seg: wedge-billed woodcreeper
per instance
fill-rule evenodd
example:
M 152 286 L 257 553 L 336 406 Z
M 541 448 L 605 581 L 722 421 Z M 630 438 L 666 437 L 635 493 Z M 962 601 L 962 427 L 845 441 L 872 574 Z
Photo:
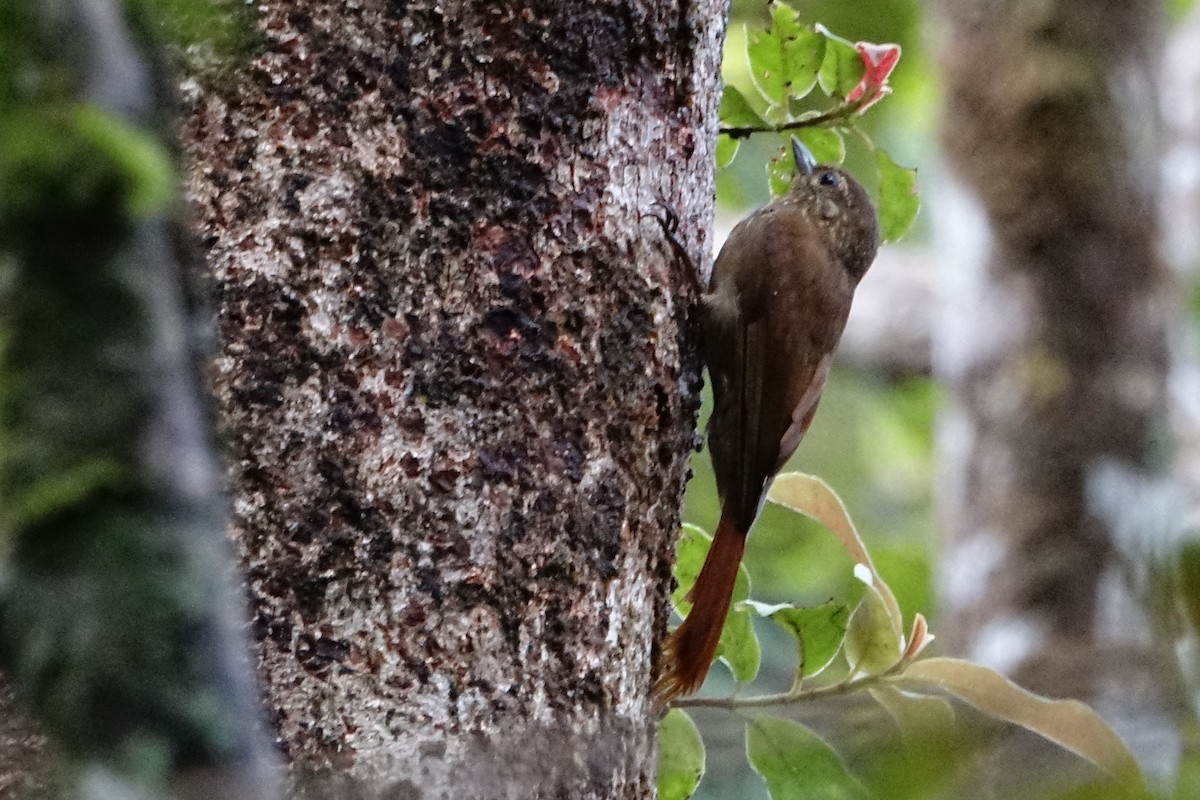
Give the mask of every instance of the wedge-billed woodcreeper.
M 660 703 L 696 691 L 706 676 L 721 635 L 748 534 L 760 510 L 770 482 L 794 452 L 813 419 L 858 284 L 877 254 L 879 232 L 876 210 L 865 189 L 842 168 L 818 164 L 799 139 L 791 139 L 797 172 L 787 194 L 751 214 L 734 228 L 717 257 L 707 292 L 701 297 L 702 352 L 712 385 L 714 405 L 708 428 L 708 441 L 723 512 L 703 567 L 691 591 L 692 610 L 667 641 L 655 695 Z

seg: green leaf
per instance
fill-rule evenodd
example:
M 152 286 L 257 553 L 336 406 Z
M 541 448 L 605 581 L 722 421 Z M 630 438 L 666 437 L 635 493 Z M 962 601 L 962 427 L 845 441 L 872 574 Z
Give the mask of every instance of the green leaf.
M 745 96 L 734 86 L 726 85 L 723 90 L 719 113 L 721 124 L 730 127 L 766 127 L 767 123 L 762 118 L 753 108 Z
M 846 657 L 852 669 L 863 674 L 878 674 L 894 666 L 899 660 L 903 651 L 903 636 L 897 621 L 889 613 L 886 602 L 876 586 L 869 582 L 869 575 L 862 575 L 859 567 L 855 573 L 868 579 L 867 591 L 851 616 L 845 639 Z
M 771 619 L 797 638 L 800 656 L 799 673 L 803 678 L 816 675 L 832 662 L 841 646 L 846 633 L 849 614 L 847 606 L 830 601 L 818 606 L 808 608 L 786 607 L 776 610 L 768 615 Z
M 699 574 L 711 543 L 711 536 L 698 526 L 686 523 L 681 526 L 681 534 L 676 546 L 676 559 L 674 567 L 674 575 L 676 582 L 676 587 L 672 595 L 672 601 L 682 614 L 691 609 L 691 604 L 686 600 Z
M 768 494 L 768 500 L 815 520 L 836 536 L 851 559 L 857 564 L 863 565 L 870 574 L 870 585 L 879 591 L 896 631 L 901 629 L 902 619 L 898 604 L 890 588 L 878 572 L 841 499 L 828 484 L 818 477 L 797 472 L 781 473 L 773 483 Z
M 741 602 L 731 608 L 722 631 L 715 656 L 725 661 L 737 683 L 748 683 L 756 678 L 761 665 L 761 645 L 754 629 L 752 619 L 753 615 Z
M 920 206 L 920 198 L 916 188 L 917 178 L 916 170 L 898 166 L 885 151 L 879 148 L 875 152 L 875 159 L 879 177 L 879 217 L 881 237 L 884 242 L 897 241 L 908 231 L 917 216 Z
M 89 142 L 107 155 L 125 175 L 130 185 L 126 198 L 127 209 L 133 216 L 147 216 L 162 210 L 172 201 L 176 192 L 176 176 L 173 162 L 163 145 L 151 136 L 133 127 L 118 117 L 95 106 L 81 105 L 75 111 L 74 122 L 77 129 Z
M 831 97 L 845 98 L 863 77 L 864 69 L 862 58 L 853 44 L 847 40 L 832 33 L 822 25 L 816 25 L 816 31 L 824 37 L 826 41 L 824 56 L 818 74 L 818 82 L 822 90 Z
M 780 46 L 785 90 L 791 97 L 801 98 L 807 95 L 815 85 L 826 47 L 825 39 L 814 28 L 802 25 L 796 12 L 788 5 L 782 2 L 774 2 L 772 6 L 772 31 Z
M 931 735 L 951 733 L 955 722 L 955 714 L 949 702 L 940 697 L 903 691 L 894 685 L 882 684 L 868 689 L 869 694 L 888 712 L 904 735 L 911 738 L 927 737 Z
M 865 800 L 867 793 L 861 784 L 848 772 L 835 752 L 813 732 L 797 723 L 777 717 L 759 716 L 748 722 L 746 739 L 748 759 L 755 770 L 765 781 L 772 800 Z
M 845 158 L 846 150 L 843 137 L 840 132 L 833 129 L 821 127 L 799 129 L 796 134 L 809 149 L 818 163 L 823 164 L 841 164 Z
M 787 95 L 787 80 L 784 55 L 784 42 L 792 29 L 800 27 L 794 11 L 785 5 L 776 3 L 771 5 L 772 23 L 768 29 L 749 32 L 747 38 L 747 54 L 752 80 L 762 96 L 775 106 L 782 105 Z
M 784 3 L 776 2 L 771 4 L 772 23 L 768 30 L 751 32 L 747 34 L 747 53 L 752 79 L 762 95 L 773 105 L 784 105 L 788 97 L 805 97 L 814 86 L 826 52 L 826 38 L 813 29 L 802 25 L 795 11 Z
M 702 739 L 694 723 L 688 715 L 679 709 L 671 709 L 660 723 L 657 793 L 659 800 L 686 800 L 693 795 L 705 771 L 705 751 Z
M 811 28 L 802 28 L 796 35 L 784 42 L 784 68 L 786 73 L 789 96 L 794 99 L 805 98 L 812 90 L 817 82 L 819 70 L 823 62 L 827 47 L 825 38 Z
M 740 141 L 724 134 L 718 137 L 716 148 L 716 163 L 718 168 L 723 168 L 732 163 L 740 147 Z
M 771 197 L 780 197 L 787 193 L 795 174 L 795 166 L 791 156 L 785 150 L 770 159 L 767 163 L 768 181 Z
M 1141 774 L 1138 763 L 1123 741 L 1094 710 L 1077 700 L 1051 700 L 1029 692 L 990 668 L 953 658 L 930 658 L 913 662 L 900 677 L 906 683 L 913 681 L 937 686 L 982 711 L 1030 730 L 1090 761 L 1118 777 L 1137 780 Z
M 763 98 L 773 105 L 781 105 L 785 95 L 785 83 L 782 50 L 779 40 L 772 31 L 763 31 L 748 31 L 746 35 L 748 59 L 751 79 Z

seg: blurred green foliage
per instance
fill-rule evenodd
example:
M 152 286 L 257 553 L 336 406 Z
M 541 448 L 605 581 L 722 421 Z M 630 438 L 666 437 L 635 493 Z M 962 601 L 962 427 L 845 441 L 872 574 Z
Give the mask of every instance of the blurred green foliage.
M 253 20 L 253 5 L 235 0 L 123 0 L 128 20 L 134 25 L 144 24 L 156 30 L 158 47 L 169 43 L 186 50 L 202 50 L 223 58 L 245 53 L 255 38 Z
M 162 778 L 182 765 L 212 764 L 239 750 L 247 734 L 229 702 L 227 685 L 216 680 L 210 575 L 194 572 L 180 543 L 220 533 L 221 521 L 213 509 L 178 496 L 146 464 L 145 435 L 162 373 L 152 327 L 158 309 L 150 275 L 169 276 L 171 265 L 147 260 L 143 236 L 163 235 L 164 227 L 148 228 L 146 219 L 174 210 L 178 191 L 171 146 L 154 132 L 88 102 L 77 68 L 93 44 L 78 33 L 64 5 L 33 0 L 5 0 L 0 9 L 0 388 L 0 666 L 62 753 L 102 761 L 143 778 Z
M 941 393 L 932 381 L 917 376 L 899 382 L 846 369 L 834 369 L 813 425 L 787 468 L 822 476 L 842 497 L 906 614 L 933 610 L 932 557 L 936 540 L 932 510 L 933 424 Z M 903 46 L 903 56 L 889 82 L 895 92 L 857 120 L 872 140 L 905 165 L 918 165 L 924 180 L 936 158 L 935 126 L 937 83 L 925 45 L 920 4 L 913 0 L 861 1 L 817 0 L 792 3 L 803 23 L 819 22 L 850 41 L 894 42 Z M 768 503 L 751 535 L 745 559 L 758 600 L 814 606 L 831 600 L 853 606 L 865 589 L 852 575 L 852 563 L 836 540 L 810 521 Z M 732 715 L 703 717 L 709 764 L 697 798 L 766 798 L 766 786 L 751 771 L 737 745 L 742 723 Z M 731 167 L 717 171 L 719 213 L 735 218 L 768 201 L 767 163 L 777 152 L 774 137 L 751 137 L 740 142 L 740 152 Z M 734 0 L 726 45 L 725 79 L 749 96 L 754 92 L 745 55 L 747 29 L 767 25 L 770 12 L 766 0 Z M 785 689 L 797 659 L 795 640 L 761 619 L 755 621 L 763 647 L 763 686 Z M 685 498 L 685 519 L 711 531 L 720 514 L 707 448 L 693 459 L 694 474 Z M 868 182 L 876 172 L 872 154 L 856 142 L 850 142 L 845 167 Z M 920 782 L 898 765 L 875 777 L 872 787 Z M 709 691 L 723 695 L 731 687 L 726 669 L 716 666 Z M 921 242 L 929 233 L 921 217 L 907 238 Z M 705 424 L 712 405 L 707 391 L 700 421 Z M 912 762 L 898 756 L 894 763 L 911 766 Z M 805 139 L 810 148 L 822 144 Z M 908 797 L 929 796 L 910 791 Z
M 128 484 L 122 465 L 131 458 L 130 451 L 112 452 L 111 442 L 124 442 L 127 449 L 144 410 L 120 389 L 128 374 L 95 362 L 95 350 L 76 346 L 83 340 L 102 350 L 124 348 L 137 333 L 105 322 L 127 318 L 132 309 L 126 289 L 99 265 L 111 257 L 132 222 L 128 215 L 140 178 L 80 125 L 74 81 L 59 48 L 55 47 L 53 22 L 29 0 L 17 0 L 0 10 L 0 201 L 0 325 L 5 341 L 0 368 L 0 543 L 46 515 L 80 501 L 101 488 Z M 92 126 L 122 124 L 93 110 L 88 112 Z M 81 407 L 94 419 L 90 426 L 77 424 Z
M 255 25 L 256 5 L 238 0 L 122 0 L 128 22 L 143 44 L 173 63 L 174 69 L 212 88 L 229 88 L 236 85 L 236 71 L 249 60 L 259 46 L 260 40 Z
M 1196 0 L 1165 0 L 1165 5 L 1169 16 L 1172 21 L 1179 21 L 1193 9 L 1196 5 Z

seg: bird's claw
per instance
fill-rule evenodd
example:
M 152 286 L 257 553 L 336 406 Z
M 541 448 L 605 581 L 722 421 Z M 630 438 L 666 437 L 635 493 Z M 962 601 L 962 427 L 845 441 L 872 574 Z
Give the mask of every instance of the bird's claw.
M 650 213 L 643 215 L 655 219 L 659 224 L 676 260 L 684 266 L 693 288 L 698 293 L 702 293 L 703 289 L 700 283 L 699 273 L 693 260 L 684 245 L 677 236 L 680 222 L 678 213 L 673 206 L 664 200 L 659 199 L 650 208 L 655 209 L 661 209 L 661 213 Z

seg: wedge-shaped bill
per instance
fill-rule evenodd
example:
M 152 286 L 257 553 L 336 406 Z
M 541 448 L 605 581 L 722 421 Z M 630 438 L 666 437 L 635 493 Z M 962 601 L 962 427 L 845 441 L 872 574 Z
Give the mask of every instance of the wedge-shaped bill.
M 844 161 L 846 153 L 846 146 L 843 136 L 838 130 L 822 127 L 810 127 L 799 130 L 796 134 L 809 149 L 816 161 L 821 164 L 840 164 Z

